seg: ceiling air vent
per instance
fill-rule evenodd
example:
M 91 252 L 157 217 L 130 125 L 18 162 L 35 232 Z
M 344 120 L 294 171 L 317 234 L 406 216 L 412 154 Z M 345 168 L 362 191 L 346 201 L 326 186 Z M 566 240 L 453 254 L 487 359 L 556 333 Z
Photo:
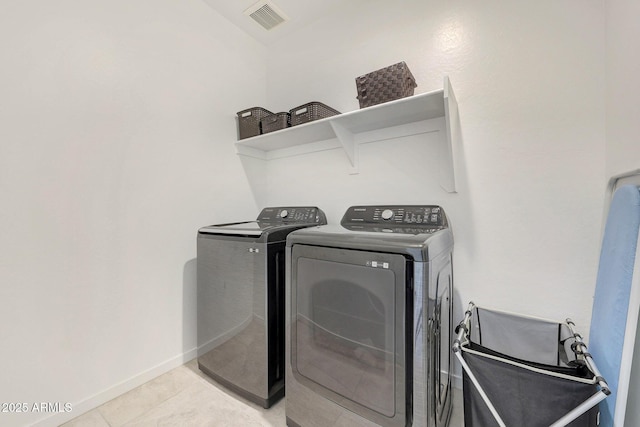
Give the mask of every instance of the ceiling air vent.
M 256 3 L 244 11 L 244 14 L 249 16 L 268 31 L 289 19 L 279 8 L 269 1 L 262 0 Z

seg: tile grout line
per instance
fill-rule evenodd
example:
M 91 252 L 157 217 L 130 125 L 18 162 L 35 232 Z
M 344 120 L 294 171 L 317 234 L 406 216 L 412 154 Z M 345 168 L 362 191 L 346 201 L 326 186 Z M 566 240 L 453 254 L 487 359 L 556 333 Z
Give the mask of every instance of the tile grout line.
M 100 407 L 96 408 L 98 414 L 109 427 L 114 427 L 105 417 L 99 409 L 99 408 Z
M 151 408 L 142 413 L 137 415 L 132 418 L 127 420 L 120 424 L 112 424 L 100 410 L 105 405 L 111 401 L 106 402 L 102 405 L 96 408 L 102 417 L 107 423 L 111 427 L 118 427 L 125 426 L 135 420 L 147 414 L 169 400 L 172 399 L 184 391 L 192 386 L 192 384 L 190 384 L 185 387 L 180 389 L 175 393 L 165 399 L 160 401 Z M 150 383 L 158 378 L 163 375 L 165 375 L 182 367 L 186 368 L 189 373 L 199 378 L 197 375 L 183 364 L 179 366 L 179 367 L 160 375 L 133 389 L 126 393 L 128 393 L 140 389 L 144 386 Z M 120 395 L 113 399 L 112 400 L 122 397 L 124 395 Z
M 181 391 L 160 402 L 146 411 L 133 417 L 134 418 L 129 419 L 119 426 L 112 426 L 115 427 L 124 427 L 147 415 L 148 414 L 159 407 L 161 405 L 165 403 L 173 398 L 182 392 L 182 389 Z

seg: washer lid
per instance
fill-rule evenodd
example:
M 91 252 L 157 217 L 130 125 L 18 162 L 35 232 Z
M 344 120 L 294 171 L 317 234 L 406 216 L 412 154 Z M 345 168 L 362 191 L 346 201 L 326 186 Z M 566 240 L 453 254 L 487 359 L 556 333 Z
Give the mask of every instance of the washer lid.
M 274 227 L 271 225 L 262 225 L 257 221 L 248 221 L 244 222 L 240 222 L 227 224 L 214 225 L 203 227 L 199 229 L 199 233 L 210 234 L 240 235 L 244 236 L 259 237 L 266 229 Z
M 198 233 L 213 235 L 221 235 L 260 238 L 271 241 L 285 240 L 287 234 L 298 229 L 318 225 L 326 224 L 326 217 L 322 211 L 318 207 L 296 206 L 289 207 L 267 207 L 262 210 L 255 221 L 248 221 L 211 225 L 200 228 Z

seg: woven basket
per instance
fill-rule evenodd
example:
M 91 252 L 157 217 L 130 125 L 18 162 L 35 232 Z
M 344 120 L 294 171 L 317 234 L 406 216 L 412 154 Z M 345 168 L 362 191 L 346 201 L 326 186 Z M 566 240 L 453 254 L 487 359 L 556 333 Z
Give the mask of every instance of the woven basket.
M 261 132 L 260 122 L 263 117 L 274 114 L 269 111 L 260 107 L 253 107 L 237 113 L 238 117 L 238 123 L 239 139 L 243 139 L 259 135 L 263 132 Z
M 312 121 L 321 119 L 340 114 L 340 112 L 326 105 L 319 102 L 310 102 L 289 110 L 291 126 L 294 126 Z
M 360 108 L 364 108 L 370 106 L 414 95 L 416 84 L 413 76 L 405 62 L 401 62 L 396 64 L 374 71 L 356 78 L 356 83 Z
M 281 112 L 263 117 L 260 122 L 261 129 L 263 134 L 279 130 L 286 128 L 290 126 L 290 114 L 287 112 Z

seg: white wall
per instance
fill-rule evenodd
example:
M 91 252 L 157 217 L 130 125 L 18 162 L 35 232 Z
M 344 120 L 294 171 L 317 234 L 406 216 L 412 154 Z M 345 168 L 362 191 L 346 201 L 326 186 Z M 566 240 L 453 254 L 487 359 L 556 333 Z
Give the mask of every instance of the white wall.
M 56 425 L 192 357 L 196 341 L 195 316 L 195 237 L 198 226 L 256 215 L 257 207 L 243 168 L 234 151 L 235 112 L 265 100 L 265 49 L 198 0 L 83 1 L 79 0 L 4 2 L 0 9 L 0 192 L 2 196 L 0 254 L 0 315 L 2 350 L 0 354 L 0 402 L 72 402 L 74 412 L 51 417 L 42 425 Z M 31 424 L 52 414 L 35 413 L 15 415 L 1 413 L 1 426 Z
M 553 317 L 572 316 L 586 333 L 595 276 L 605 171 L 604 48 L 604 7 L 601 1 L 484 2 L 462 1 L 454 4 L 420 0 L 347 2 L 341 15 L 321 17 L 302 34 L 265 50 L 199 1 L 33 1 L 0 5 L 0 99 L 0 181 L 2 233 L 0 251 L 0 321 L 3 325 L 0 385 L 0 401 L 73 402 L 74 415 L 188 358 L 195 345 L 194 266 L 196 228 L 204 224 L 250 217 L 264 204 L 318 204 L 335 223 L 350 203 L 440 203 L 447 209 L 455 231 L 456 318 L 468 299 L 492 306 Z M 332 151 L 269 162 L 262 181 L 260 164 L 236 157 L 231 143 L 235 140 L 234 112 L 257 104 L 279 112 L 315 99 L 343 111 L 357 109 L 354 77 L 404 59 L 418 80 L 417 93 L 441 88 L 443 75 L 449 75 L 458 99 L 464 136 L 458 194 L 446 194 L 434 181 L 432 150 L 420 136 L 363 146 L 360 175 L 351 175 L 344 153 Z M 48 414 L 1 415 L 1 425 L 31 424 Z M 632 4 L 613 0 L 623 14 Z M 52 425 L 66 418 L 64 413 L 43 423 Z M 613 164 L 614 150 L 609 142 L 608 165 Z M 624 147 L 615 158 L 624 159 Z
M 637 47 L 637 42 L 640 38 L 640 27 L 637 19 L 640 14 L 640 5 L 637 1 L 629 0 L 606 0 L 606 72 L 607 80 L 606 103 L 606 140 L 607 154 L 606 159 L 608 176 L 621 173 L 640 168 L 640 104 L 637 100 L 640 96 L 640 81 L 637 77 L 640 73 L 640 52 Z
M 606 74 L 607 78 L 606 97 L 606 164 L 607 176 L 623 173 L 640 168 L 640 103 L 640 81 L 637 76 L 640 75 L 640 51 L 637 44 L 640 39 L 640 27 L 637 23 L 640 15 L 640 3 L 633 0 L 606 0 Z M 631 387 L 628 402 L 625 425 L 630 427 L 640 425 L 640 407 L 636 404 L 640 398 L 640 335 L 636 340 L 636 347 L 630 383 Z
M 380 1 L 350 2 L 339 15 L 319 19 L 303 34 L 289 38 L 286 48 L 271 49 L 268 61 L 268 109 L 283 111 L 312 100 L 323 102 L 343 112 L 358 109 L 354 77 L 399 61 L 406 61 L 417 80 L 419 93 L 442 88 L 442 77 L 449 74 L 459 105 L 463 138 L 458 194 L 446 194 L 435 182 L 433 150 L 421 136 L 363 145 L 360 175 L 349 175 L 349 163 L 339 150 L 269 161 L 267 173 L 270 203 L 314 203 L 327 211 L 330 221 L 338 221 L 348 205 L 362 203 L 441 203 L 450 217 L 455 236 L 454 267 L 457 292 L 456 319 L 468 300 L 489 306 L 561 319 L 571 315 L 583 332 L 588 332 L 598 253 L 604 183 L 604 9 L 601 1 L 484 2 L 466 1 L 452 3 L 418 0 L 392 2 Z

